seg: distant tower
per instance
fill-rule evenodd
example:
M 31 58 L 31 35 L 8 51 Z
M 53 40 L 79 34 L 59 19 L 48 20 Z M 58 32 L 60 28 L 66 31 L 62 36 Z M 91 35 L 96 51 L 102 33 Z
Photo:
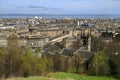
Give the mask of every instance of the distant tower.
M 76 25 L 79 26 L 79 21 L 77 17 L 76 20 Z
M 29 22 L 29 18 L 27 16 L 27 20 L 26 21 L 28 25 Z
M 80 24 L 79 20 L 78 22 L 77 20 L 77 26 L 81 25 Z

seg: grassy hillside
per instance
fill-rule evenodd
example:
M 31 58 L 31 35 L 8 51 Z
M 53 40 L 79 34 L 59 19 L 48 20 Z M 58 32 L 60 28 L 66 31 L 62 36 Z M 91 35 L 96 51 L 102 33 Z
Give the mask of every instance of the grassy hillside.
M 16 78 L 6 79 L 9 80 L 115 80 L 117 79 L 106 77 L 101 77 L 87 76 L 81 76 L 76 74 L 66 73 L 59 72 L 55 73 L 48 74 L 48 76 L 46 77 L 35 77 L 21 78 Z

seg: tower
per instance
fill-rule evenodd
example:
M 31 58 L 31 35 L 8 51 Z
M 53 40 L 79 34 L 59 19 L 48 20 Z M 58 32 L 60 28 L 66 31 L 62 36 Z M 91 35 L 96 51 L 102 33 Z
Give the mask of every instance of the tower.
M 77 26 L 81 25 L 80 24 L 79 19 L 77 22 Z
M 91 51 L 91 35 L 88 39 L 88 51 Z
M 89 34 L 88 41 L 88 45 L 87 48 L 88 46 L 88 51 L 91 51 L 91 30 L 89 30 Z

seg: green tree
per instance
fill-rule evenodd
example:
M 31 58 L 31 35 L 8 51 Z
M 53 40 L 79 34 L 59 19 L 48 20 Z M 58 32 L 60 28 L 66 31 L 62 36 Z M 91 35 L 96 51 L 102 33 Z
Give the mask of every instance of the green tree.
M 18 41 L 18 37 L 17 36 L 13 34 L 14 35 L 9 36 L 8 38 L 8 42 L 5 56 L 5 64 L 6 62 L 5 66 L 6 72 L 6 77 L 13 76 L 18 76 L 21 70 L 21 63 L 22 51 L 19 45 Z
M 105 53 L 107 53 L 110 59 L 109 60 L 109 65 L 111 70 L 109 71 L 111 71 L 111 75 L 116 77 L 120 78 L 119 75 L 120 77 L 120 45 L 119 41 L 115 41 L 117 40 L 114 41 L 113 39 L 112 43 L 111 41 L 108 45 L 106 45 L 104 49 Z
M 95 51 L 101 51 L 103 48 L 105 43 L 103 43 L 101 38 L 93 37 L 92 38 L 92 50 Z
M 26 48 L 24 55 L 22 58 L 22 73 L 24 77 L 27 77 L 31 75 L 35 75 L 35 69 L 37 60 L 34 55 L 31 49 L 32 48 Z
M 105 52 L 101 51 L 99 52 L 97 52 L 93 58 L 93 70 L 94 70 L 96 75 L 101 75 L 105 76 L 110 74 L 109 61 L 109 57 Z
M 86 66 L 85 62 L 87 62 L 83 59 L 85 59 L 83 55 L 79 53 L 78 52 L 75 56 L 74 54 L 75 59 L 75 63 L 76 73 L 83 74 L 84 74 L 86 70 Z
M 41 55 L 43 56 L 40 58 L 38 63 L 40 64 L 40 67 L 43 73 L 46 72 L 47 72 L 48 59 L 47 58 L 45 55 Z
M 48 57 L 44 54 L 40 57 L 42 58 L 37 58 L 36 69 L 37 76 L 38 75 L 46 75 L 46 73 L 53 71 L 53 66 L 54 66 L 52 58 Z
M 5 65 L 4 67 L 5 63 L 5 52 L 4 48 L 0 47 L 0 77 L 4 77 L 5 75 Z
M 111 55 L 110 62 L 111 74 L 111 75 L 115 77 L 120 78 L 120 52 L 118 52 L 116 53 Z
M 54 71 L 54 68 L 53 70 L 54 66 L 53 59 L 51 58 L 46 58 L 48 59 L 47 70 L 49 72 Z

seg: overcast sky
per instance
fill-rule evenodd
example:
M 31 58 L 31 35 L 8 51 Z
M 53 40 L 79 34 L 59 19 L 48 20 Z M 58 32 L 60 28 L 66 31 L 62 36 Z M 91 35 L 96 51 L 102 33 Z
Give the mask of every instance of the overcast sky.
M 0 14 L 18 13 L 21 14 L 79 14 L 77 15 L 82 14 L 118 14 L 119 16 L 120 12 L 120 0 L 0 0 Z

